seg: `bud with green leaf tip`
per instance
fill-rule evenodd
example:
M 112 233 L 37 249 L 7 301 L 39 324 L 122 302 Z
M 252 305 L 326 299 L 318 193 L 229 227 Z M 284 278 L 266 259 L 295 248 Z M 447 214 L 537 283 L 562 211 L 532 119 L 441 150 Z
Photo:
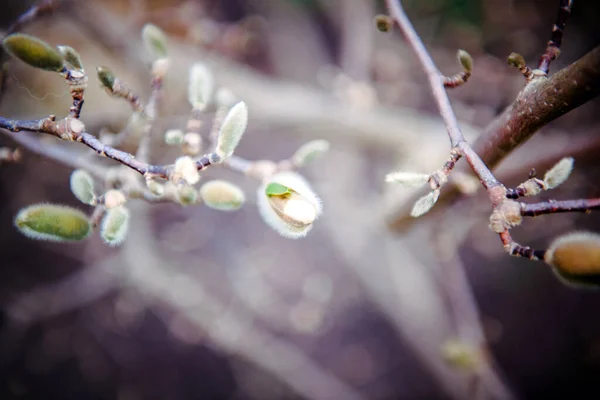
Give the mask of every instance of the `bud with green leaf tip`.
M 17 215 L 14 222 L 19 231 L 32 239 L 53 241 L 60 242 L 82 240 L 89 236 L 91 229 L 91 225 L 88 217 L 82 212 L 76 209 L 70 207 L 48 204 L 38 204 L 29 206 L 21 210 Z
M 248 110 L 246 104 L 242 101 L 233 106 L 229 111 L 222 124 L 219 133 L 215 152 L 223 159 L 230 157 L 233 153 L 246 129 L 248 120 Z
M 79 54 L 76 50 L 69 46 L 61 45 L 56 47 L 59 52 L 67 63 L 68 63 L 76 69 L 80 71 L 84 70 L 82 61 Z
M 245 194 L 239 187 L 229 182 L 221 180 L 213 180 L 204 184 L 200 189 L 200 196 L 204 203 L 210 208 L 222 211 L 233 211 L 238 209 L 245 203 Z
M 167 41 L 166 37 L 164 33 L 160 28 L 155 25 L 151 24 L 146 24 L 142 29 L 142 38 L 145 46 L 149 53 L 156 59 L 166 58 L 168 54 L 167 47 Z
M 213 91 L 214 81 L 212 73 L 208 67 L 200 63 L 196 63 L 190 68 L 188 92 L 188 99 L 191 105 L 194 109 L 203 110 L 210 101 L 210 97 Z
M 276 174 L 258 188 L 258 200 L 257 204 L 261 215 L 266 223 L 281 235 L 290 238 L 302 238 L 312 229 L 313 223 L 322 212 L 322 204 L 305 179 L 295 172 L 286 171 Z
M 128 209 L 122 206 L 114 208 L 108 210 L 103 218 L 101 223 L 100 234 L 101 239 L 110 246 L 117 246 L 121 244 L 127 235 L 130 215 Z
M 33 67 L 53 72 L 61 72 L 64 68 L 64 60 L 60 53 L 43 41 L 30 35 L 18 33 L 5 37 L 2 42 L 3 46 L 8 53 Z
M 545 262 L 552 266 L 556 274 L 566 283 L 575 286 L 581 286 L 600 287 L 600 234 L 589 232 L 574 232 L 562 236 L 554 240 L 545 254 L 544 258 Z
M 86 171 L 81 169 L 77 169 L 72 172 L 70 179 L 70 187 L 72 192 L 78 200 L 85 204 L 94 205 L 96 201 L 96 195 L 94 191 L 94 185 L 92 176 Z
M 330 145 L 328 141 L 324 140 L 314 140 L 304 144 L 296 151 L 292 157 L 292 161 L 295 165 L 299 167 L 304 166 L 311 162 L 315 159 L 325 154 L 329 151 Z

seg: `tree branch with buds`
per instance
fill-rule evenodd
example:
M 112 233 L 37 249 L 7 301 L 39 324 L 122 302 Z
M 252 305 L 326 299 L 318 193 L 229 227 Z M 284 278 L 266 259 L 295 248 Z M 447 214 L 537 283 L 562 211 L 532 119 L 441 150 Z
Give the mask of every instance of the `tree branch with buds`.
M 558 73 L 555 84 L 559 82 L 564 85 L 551 85 L 546 77 L 550 64 L 558 55 L 566 20 L 570 13 L 572 2 L 561 0 L 557 22 L 554 26 L 552 37 L 536 71 L 526 68 L 520 55 L 511 55 L 509 62 L 520 68 L 528 83 L 513 105 L 506 113 L 510 116 L 508 121 L 500 119 L 502 128 L 493 141 L 495 150 L 481 152 L 485 157 L 479 155 L 477 144 L 473 147 L 464 139 L 444 87 L 452 87 L 438 70 L 418 35 L 405 14 L 398 0 L 386 0 L 391 20 L 395 22 L 420 61 L 427 75 L 439 111 L 445 123 L 451 146 L 450 157 L 443 167 L 430 174 L 399 172 L 388 174 L 385 180 L 409 186 L 417 186 L 429 183 L 431 192 L 415 202 L 411 214 L 414 218 L 426 214 L 438 201 L 440 194 L 457 162 L 464 158 L 487 192 L 491 204 L 490 229 L 498 234 L 505 249 L 509 254 L 544 261 L 556 268 L 568 270 L 568 276 L 575 276 L 579 280 L 596 280 L 600 275 L 600 235 L 592 234 L 577 236 L 566 242 L 558 240 L 547 250 L 536 250 L 513 241 L 510 230 L 521 224 L 524 216 L 573 211 L 588 211 L 598 207 L 597 199 L 568 201 L 560 203 L 553 201 L 530 205 L 515 200 L 522 196 L 534 196 L 542 191 L 556 188 L 568 178 L 573 167 L 573 158 L 564 158 L 546 173 L 543 179 L 538 179 L 533 172 L 529 179 L 514 189 L 506 188 L 493 174 L 490 169 L 503 155 L 501 151 L 508 152 L 527 139 L 542 124 L 538 114 L 542 115 L 542 120 L 553 119 L 595 96 L 600 86 L 591 79 L 599 74 L 599 69 L 588 68 L 589 63 L 597 63 L 600 51 L 596 48 L 577 63 L 587 65 L 571 67 L 575 72 L 566 69 Z M 560 264 L 555 262 L 556 254 L 560 254 L 564 246 L 576 247 L 581 245 L 583 253 L 591 255 L 588 259 L 574 258 L 571 262 L 562 257 Z M 512 118 L 516 110 L 525 106 L 529 109 L 519 113 L 519 119 Z M 569 99 L 555 104 L 568 91 Z M 468 62 L 464 70 L 472 71 L 472 62 Z M 531 100 L 537 105 L 535 111 L 528 105 Z M 565 74 L 572 79 L 568 84 L 565 80 Z M 550 93 L 556 94 L 550 103 Z M 580 80 L 574 79 L 575 73 Z M 463 55 L 458 58 L 470 58 Z M 580 244 L 577 238 L 582 238 Z

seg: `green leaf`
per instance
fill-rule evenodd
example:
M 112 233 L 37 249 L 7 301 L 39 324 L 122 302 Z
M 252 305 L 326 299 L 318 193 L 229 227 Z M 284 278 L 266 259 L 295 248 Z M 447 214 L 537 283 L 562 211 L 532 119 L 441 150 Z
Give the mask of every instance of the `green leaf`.
M 288 187 L 281 184 L 274 182 L 272 182 L 267 185 L 265 192 L 268 196 L 282 196 L 293 193 L 292 192 L 292 190 Z
M 91 233 L 91 225 L 87 216 L 82 212 L 76 209 L 70 207 L 48 204 L 37 204 L 25 208 L 20 211 L 15 218 L 15 226 L 25 235 L 31 238 L 39 240 L 58 241 L 76 241 L 84 239 Z
M 3 39 L 2 44 L 5 49 L 8 53 L 33 67 L 49 71 L 58 72 L 62 71 L 64 67 L 64 59 L 59 53 L 49 45 L 39 39 L 29 35 L 19 33 L 10 35 Z

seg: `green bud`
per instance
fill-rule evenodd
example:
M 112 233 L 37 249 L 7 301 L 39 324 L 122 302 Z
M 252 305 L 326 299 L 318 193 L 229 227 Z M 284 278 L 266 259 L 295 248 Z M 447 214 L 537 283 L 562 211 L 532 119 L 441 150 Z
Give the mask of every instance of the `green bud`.
M 239 209 L 245 203 L 245 194 L 240 188 L 233 184 L 222 180 L 213 180 L 204 184 L 200 189 L 200 195 L 204 203 L 210 208 L 223 211 L 231 211 Z
M 70 177 L 70 187 L 72 192 L 78 200 L 85 204 L 92 205 L 94 204 L 96 197 L 94 190 L 94 186 L 93 179 L 90 174 L 86 170 L 78 169 L 73 171 Z
M 127 234 L 130 214 L 128 210 L 124 207 L 121 206 L 109 209 L 102 220 L 100 234 L 101 239 L 110 246 L 118 246 L 123 242 Z
M 97 75 L 100 82 L 105 88 L 111 91 L 113 90 L 114 83 L 115 81 L 115 77 L 111 70 L 106 67 L 102 66 L 98 66 L 100 67 L 97 67 Z
M 561 280 L 568 285 L 577 286 L 600 287 L 600 234 L 589 232 L 574 232 L 562 236 L 554 240 L 545 254 L 544 260 L 553 267 L 554 271 Z
M 513 52 L 509 55 L 507 59 L 507 63 L 511 66 L 518 68 L 520 68 L 526 66 L 525 58 L 521 55 Z
M 442 358 L 452 367 L 461 370 L 471 372 L 475 371 L 480 366 L 481 358 L 480 353 L 477 348 L 459 340 L 454 339 L 452 340 L 448 340 L 442 344 L 441 350 Z
M 5 37 L 2 42 L 3 46 L 8 53 L 33 67 L 54 72 L 61 72 L 64 67 L 64 59 L 58 52 L 46 43 L 37 38 L 29 35 L 17 33 Z
M 202 64 L 196 62 L 190 69 L 188 92 L 188 99 L 193 108 L 200 109 L 204 109 L 209 102 L 213 90 L 214 82 L 213 76 L 209 68 Z
M 56 47 L 59 52 L 67 63 L 71 64 L 75 68 L 81 71 L 85 70 L 84 69 L 80 56 L 76 50 L 69 46 L 61 45 Z
M 215 151 L 220 157 L 224 159 L 232 155 L 246 129 L 248 120 L 248 110 L 246 105 L 242 100 L 230 109 L 221 126 Z
M 25 235 L 33 239 L 61 242 L 68 241 L 76 241 L 85 239 L 91 233 L 91 225 L 87 216 L 82 212 L 76 209 L 70 207 L 48 204 L 39 204 L 29 206 L 21 210 L 17 215 L 14 222 L 17 228 Z
M 462 49 L 457 51 L 457 57 L 460 63 L 466 72 L 467 72 L 471 73 L 473 69 L 473 60 L 469 53 Z
M 311 162 L 315 159 L 323 155 L 329 151 L 330 145 L 328 141 L 324 140 L 314 140 L 304 144 L 296 151 L 292 157 L 294 164 L 298 166 L 304 166 Z
M 180 145 L 183 143 L 184 139 L 184 134 L 182 130 L 178 129 L 170 129 L 165 132 L 164 136 L 164 140 L 167 145 Z
M 192 186 L 188 185 L 183 185 L 179 190 L 179 200 L 180 204 L 185 205 L 189 205 L 196 204 L 197 202 L 198 193 L 196 189 Z
M 167 40 L 165 35 L 163 31 L 155 25 L 151 24 L 145 24 L 142 30 L 142 37 L 144 44 L 149 52 L 155 59 L 166 58 L 168 54 L 167 49 Z

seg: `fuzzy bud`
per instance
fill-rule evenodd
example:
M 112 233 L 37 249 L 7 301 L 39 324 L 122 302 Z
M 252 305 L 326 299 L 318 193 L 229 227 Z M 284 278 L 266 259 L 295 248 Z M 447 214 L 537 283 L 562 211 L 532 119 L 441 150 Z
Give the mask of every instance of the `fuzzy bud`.
M 510 229 L 521 224 L 522 220 L 521 209 L 520 203 L 506 198 L 500 205 L 495 208 L 490 216 L 490 229 L 496 233 L 500 233 Z
M 425 214 L 430 211 L 437 201 L 439 197 L 440 193 L 440 189 L 435 189 L 426 195 L 420 198 L 414 205 L 411 212 L 411 216 L 416 218 Z
M 110 246 L 117 246 L 121 244 L 127 235 L 130 215 L 128 209 L 122 206 L 114 208 L 108 210 L 103 218 L 101 223 L 100 236 L 102 240 Z
M 217 144 L 215 151 L 221 158 L 225 159 L 232 155 L 246 129 L 248 120 L 248 110 L 246 105 L 242 100 L 230 109 L 221 126 L 218 137 Z
M 82 61 L 79 54 L 76 50 L 69 46 L 61 45 L 56 47 L 59 52 L 67 63 L 68 63 L 76 69 L 80 71 L 84 70 Z
M 570 157 L 567 157 L 562 159 L 549 170 L 546 173 L 544 177 L 544 182 L 546 186 L 546 189 L 552 189 L 557 187 L 566 181 L 571 173 L 573 168 L 574 159 Z
M 171 179 L 176 182 L 182 180 L 191 185 L 192 185 L 198 182 L 200 178 L 196 165 L 192 158 L 188 156 L 184 156 L 178 158 L 175 163 L 175 167 Z
M 521 68 L 527 65 L 523 56 L 517 53 L 512 53 L 508 56 L 507 61 L 507 63 L 511 66 L 518 68 Z
M 111 189 L 104 194 L 104 204 L 107 209 L 115 208 L 123 205 L 126 203 L 127 199 L 122 191 L 113 189 Z
M 164 186 L 155 180 L 147 177 L 146 181 L 146 185 L 148 189 L 153 195 L 158 196 L 162 196 L 164 193 Z
M 192 186 L 184 185 L 179 188 L 178 194 L 179 196 L 179 203 L 184 206 L 193 204 L 197 203 L 198 193 L 196 189 Z
M 199 155 L 202 150 L 202 137 L 197 133 L 193 132 L 189 132 L 184 135 L 181 149 L 184 154 L 191 156 L 195 156 Z
M 464 50 L 460 49 L 457 53 L 457 57 L 459 62 L 464 69 L 465 72 L 471 73 L 473 69 L 473 60 L 470 54 Z
M 213 180 L 204 184 L 200 189 L 200 195 L 204 203 L 210 208 L 222 211 L 233 211 L 238 209 L 245 203 L 245 194 L 239 187 L 229 182 L 221 180 Z
M 195 109 L 203 110 L 210 101 L 210 98 L 213 91 L 214 83 L 213 75 L 209 68 L 203 64 L 197 63 L 190 68 L 188 92 L 188 99 L 192 107 Z
M 330 143 L 325 140 L 314 140 L 304 144 L 296 151 L 292 157 L 292 161 L 295 165 L 299 167 L 304 166 L 311 162 L 315 159 L 327 153 L 330 147 Z
M 312 229 L 312 225 L 322 212 L 322 205 L 320 200 L 312 190 L 306 180 L 295 172 L 285 171 L 275 175 L 258 189 L 258 207 L 263 220 L 281 235 L 290 238 L 302 238 Z
M 426 174 L 407 172 L 400 171 L 387 174 L 385 178 L 386 182 L 391 182 L 400 184 L 407 187 L 419 187 L 425 185 L 429 181 L 430 175 Z
M 76 209 L 70 207 L 48 204 L 39 204 L 29 206 L 21 210 L 17 215 L 14 222 L 16 227 L 25 235 L 33 239 L 61 242 L 66 241 L 76 241 L 85 239 L 91 233 L 91 225 L 87 216 L 82 212 Z
M 148 52 L 156 59 L 166 58 L 168 54 L 167 47 L 167 41 L 166 37 L 164 33 L 160 28 L 155 25 L 151 24 L 146 24 L 142 29 L 142 38 L 145 46 Z
M 589 232 L 574 232 L 562 236 L 554 240 L 545 254 L 544 258 L 545 262 L 552 266 L 557 275 L 566 283 L 574 285 L 581 285 L 600 286 L 600 234 Z
M 113 87 L 116 79 L 114 75 L 111 70 L 106 67 L 102 66 L 98 66 L 100 67 L 97 67 L 97 76 L 99 80 L 103 87 L 111 92 L 113 91 Z
M 164 136 L 164 140 L 167 145 L 181 145 L 183 142 L 184 138 L 184 134 L 182 130 L 178 129 L 170 129 L 165 132 Z
M 64 67 L 64 59 L 58 52 L 45 42 L 35 37 L 25 34 L 18 33 L 7 36 L 1 41 L 4 48 L 9 54 L 33 67 L 53 72 L 61 72 Z
M 91 205 L 95 204 L 96 199 L 96 195 L 94 191 L 94 184 L 92 176 L 86 171 L 81 169 L 77 169 L 72 172 L 70 179 L 70 188 L 72 192 L 78 200 L 85 204 Z
M 168 71 L 170 67 L 170 60 L 167 58 L 160 58 L 155 60 L 152 64 L 151 72 L 154 77 L 162 79 L 166 76 Z

